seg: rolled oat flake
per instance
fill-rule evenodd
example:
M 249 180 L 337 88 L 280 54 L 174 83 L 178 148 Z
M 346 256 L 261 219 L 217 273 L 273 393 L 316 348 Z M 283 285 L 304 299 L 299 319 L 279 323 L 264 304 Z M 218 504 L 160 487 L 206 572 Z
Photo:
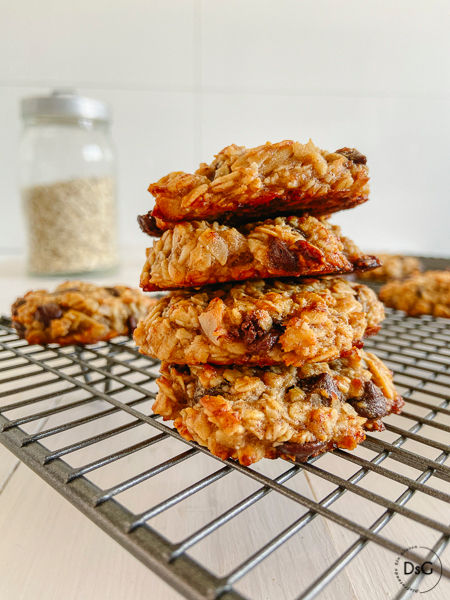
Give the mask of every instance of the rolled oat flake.
M 71 90 L 58 90 L 48 96 L 24 98 L 21 105 L 24 128 L 20 148 L 21 194 L 28 236 L 28 270 L 34 274 L 53 274 L 58 275 L 110 270 L 117 265 L 117 237 L 114 152 L 109 134 L 110 114 L 107 105 L 100 101 L 80 96 Z

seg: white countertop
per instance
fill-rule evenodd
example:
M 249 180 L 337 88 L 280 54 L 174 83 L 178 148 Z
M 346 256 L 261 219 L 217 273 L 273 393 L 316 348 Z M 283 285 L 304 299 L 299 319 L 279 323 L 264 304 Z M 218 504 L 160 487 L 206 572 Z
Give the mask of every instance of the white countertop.
M 0 600 L 119 600 L 178 599 L 179 595 L 96 526 L 4 448 L 0 445 Z M 271 571 L 270 583 L 260 586 L 253 584 L 252 597 L 263 600 L 282 600 L 295 597 L 310 580 L 310 573 L 323 570 L 357 538 L 353 534 L 319 517 L 290 540 L 283 552 L 275 552 L 261 565 Z M 236 527 L 225 527 L 220 548 L 212 539 L 192 554 L 198 561 L 207 560 L 214 554 L 219 569 L 227 571 L 234 555 L 244 558 L 266 542 L 268 531 L 272 536 L 304 512 L 300 506 L 282 502 L 272 494 L 246 513 L 245 519 L 255 534 L 249 539 L 243 538 Z M 394 574 L 394 555 L 370 543 L 320 595 L 321 600 L 360 599 L 379 600 L 396 596 L 400 589 Z M 210 506 L 196 505 L 195 498 L 184 511 L 172 514 L 171 521 L 160 521 L 172 531 L 188 523 L 200 525 L 217 513 L 218 508 L 226 509 L 244 494 L 255 489 L 254 483 L 237 480 L 231 485 L 226 477 L 215 490 L 211 487 Z M 23 260 L 18 257 L 2 257 L 0 261 L 0 313 L 7 313 L 14 298 L 30 288 L 55 286 L 55 279 L 38 279 L 25 276 Z M 210 471 L 211 459 L 204 457 L 208 464 L 196 461 L 195 473 L 190 460 L 179 472 L 167 471 L 165 479 L 155 479 L 154 486 L 164 482 L 165 490 L 155 489 L 149 484 L 137 486 L 135 502 L 150 506 L 151 499 L 163 491 L 167 497 L 182 479 L 187 483 Z M 396 520 L 384 534 L 406 547 L 428 542 L 427 533 L 414 529 L 409 520 Z M 95 279 L 102 282 L 137 285 L 143 254 L 133 251 L 116 275 Z M 368 525 L 384 511 L 347 492 L 344 498 L 343 514 L 359 516 Z M 302 473 L 296 477 L 295 489 L 317 501 L 333 489 L 322 480 Z M 123 462 L 123 468 L 137 472 L 146 468 L 146 453 L 136 453 Z M 320 464 L 322 468 L 330 467 L 337 475 L 348 476 L 348 472 L 338 471 L 344 464 L 326 456 Z M 392 489 L 383 488 L 382 494 L 395 500 L 402 490 L 392 482 Z M 413 508 L 418 511 L 428 511 L 427 498 L 417 497 Z M 444 597 L 444 583 L 438 590 L 427 593 L 426 600 L 436 600 Z M 280 461 L 266 461 L 265 470 L 278 472 Z M 448 521 L 448 508 L 442 507 L 442 514 L 433 514 L 437 520 Z M 89 451 L 82 456 L 83 463 L 89 462 Z M 137 434 L 129 432 L 131 444 Z M 101 452 L 109 451 L 106 443 Z M 59 439 L 59 446 L 66 445 Z

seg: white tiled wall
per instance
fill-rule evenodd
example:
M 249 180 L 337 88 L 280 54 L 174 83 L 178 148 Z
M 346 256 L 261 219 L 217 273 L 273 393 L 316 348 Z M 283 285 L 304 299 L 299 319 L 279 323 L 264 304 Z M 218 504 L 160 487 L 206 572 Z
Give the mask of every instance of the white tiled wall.
M 17 147 L 20 128 L 18 108 L 19 98 L 57 86 L 75 86 L 83 93 L 109 101 L 114 109 L 113 135 L 119 158 L 119 189 L 121 240 L 126 245 L 145 245 L 145 237 L 136 229 L 136 215 L 149 207 L 148 183 L 171 170 L 192 170 L 200 160 L 210 161 L 214 152 L 232 142 L 249 145 L 289 138 L 307 140 L 310 136 L 317 144 L 330 150 L 344 146 L 356 146 L 368 155 L 372 179 L 372 197 L 370 203 L 334 217 L 359 244 L 370 249 L 387 249 L 434 255 L 450 255 L 449 217 L 450 83 L 449 3 L 443 0 L 257 0 L 114 0 L 80 0 L 71 4 L 54 0 L 0 0 L 0 204 L 0 249 L 19 250 L 24 244 L 17 185 Z

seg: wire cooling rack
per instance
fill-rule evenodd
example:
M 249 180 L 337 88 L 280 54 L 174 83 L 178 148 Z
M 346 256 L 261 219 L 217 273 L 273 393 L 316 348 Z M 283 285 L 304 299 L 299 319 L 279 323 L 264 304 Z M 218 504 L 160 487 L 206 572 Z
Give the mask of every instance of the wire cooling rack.
M 140 355 L 129 339 L 121 338 L 85 348 L 30 346 L 17 337 L 6 317 L 0 322 L 0 441 L 94 522 L 188 599 L 230 599 L 263 597 L 252 588 L 252 577 L 257 579 L 260 590 L 269 590 L 273 577 L 271 557 L 290 547 L 290 560 L 299 567 L 307 565 L 310 548 L 304 546 L 310 531 L 321 523 L 334 541 L 334 553 L 323 551 L 323 559 L 306 570 L 292 597 L 306 599 L 322 595 L 327 585 L 366 553 L 366 570 L 374 550 L 389 555 L 390 566 L 399 554 L 421 564 L 424 556 L 396 534 L 395 523 L 406 521 L 418 537 L 416 544 L 427 547 L 432 561 L 445 550 L 449 535 L 448 516 L 450 469 L 445 464 L 449 448 L 450 321 L 428 317 L 410 318 L 390 309 L 380 334 L 366 341 L 366 348 L 375 351 L 394 370 L 396 383 L 406 402 L 403 414 L 386 418 L 386 432 L 372 434 L 353 452 L 338 450 L 297 465 L 283 460 L 263 461 L 249 468 L 211 456 L 207 450 L 184 440 L 149 409 L 156 390 L 158 362 Z M 270 496 L 278 530 L 265 522 L 255 529 L 255 514 Z M 420 582 L 421 573 L 390 590 L 391 597 L 405 598 Z M 240 537 L 254 541 L 252 554 L 242 555 L 238 542 Z M 237 493 L 230 505 L 222 506 L 223 484 Z M 213 558 L 219 551 L 226 556 L 224 573 L 216 571 Z M 170 530 L 175 515 L 184 516 L 185 529 Z M 278 593 L 267 591 L 264 597 L 288 597 L 281 582 Z M 203 522 L 197 518 L 201 505 L 208 505 Z M 449 571 L 443 563 L 442 581 L 449 577 Z M 132 492 L 146 488 L 137 501 Z M 233 548 L 225 553 L 231 532 Z M 316 493 L 305 492 L 305 480 Z M 195 550 L 206 543 L 206 554 Z M 121 464 L 119 479 L 114 468 Z M 324 549 L 329 540 L 322 535 Z M 238 520 L 239 527 L 229 529 Z

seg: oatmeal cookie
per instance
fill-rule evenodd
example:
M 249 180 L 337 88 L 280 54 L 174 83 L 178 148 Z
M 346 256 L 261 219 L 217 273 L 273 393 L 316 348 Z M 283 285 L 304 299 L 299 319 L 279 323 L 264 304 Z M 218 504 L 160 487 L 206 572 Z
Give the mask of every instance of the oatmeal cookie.
M 417 258 L 410 256 L 383 254 L 377 254 L 377 258 L 381 261 L 381 266 L 370 271 L 358 274 L 358 277 L 365 280 L 378 281 L 387 281 L 404 279 L 409 276 L 418 274 L 421 270 L 421 263 Z
M 337 278 L 297 280 L 298 281 L 259 280 L 202 289 L 197 291 L 177 290 L 160 299 L 136 328 L 134 338 L 141 352 L 168 362 L 182 364 L 212 363 L 217 364 L 253 364 L 264 365 L 283 364 L 300 366 L 305 363 L 332 360 L 361 342 L 362 336 L 377 332 L 384 315 L 383 307 L 372 290 L 366 286 Z
M 412 277 L 403 281 L 397 281 L 391 282 L 382 287 L 379 294 L 381 300 L 388 306 L 392 308 L 405 311 L 408 315 L 415 316 L 428 314 L 438 317 L 443 317 L 450 318 L 450 271 L 428 271 Z
M 376 257 L 363 255 L 353 242 L 342 236 L 339 227 L 330 225 L 324 218 L 290 216 L 244 225 L 238 228 L 205 221 L 184 222 L 165 232 L 147 251 L 147 259 L 141 275 L 140 286 L 147 291 L 185 287 L 191 287 L 230 281 L 289 276 L 315 276 L 350 272 L 374 268 L 380 264 Z
M 89 344 L 110 339 L 119 335 L 130 335 L 136 327 L 138 320 L 146 314 L 150 306 L 156 303 L 155 299 L 147 297 L 138 290 L 120 285 L 112 287 L 103 287 L 79 281 L 68 281 L 56 287 L 54 293 L 43 290 L 30 291 L 16 300 L 12 306 L 12 316 L 13 324 L 20 336 L 24 338 L 31 344 L 39 344 L 56 343 L 60 345 L 81 344 Z
M 301 461 L 335 447 L 354 449 L 365 437 L 364 429 L 383 430 L 382 417 L 391 412 L 400 412 L 403 401 L 394 388 L 391 371 L 374 355 L 354 349 L 348 356 L 329 363 L 309 363 L 302 368 L 280 366 L 264 367 L 216 367 L 212 365 L 178 365 L 162 363 L 159 391 L 152 409 L 166 420 L 174 420 L 174 425 L 183 437 L 207 447 L 214 454 L 222 459 L 233 458 L 247 466 L 263 458 L 274 458 L 281 456 Z
M 268 217 L 306 213 L 316 215 L 322 215 L 355 206 L 366 201 L 369 193 L 366 157 L 355 149 L 343 148 L 331 153 L 320 149 L 310 141 L 305 144 L 288 140 L 277 143 L 268 143 L 252 149 L 231 145 L 219 152 L 211 164 L 201 164 L 195 173 L 173 172 L 148 187 L 155 198 L 155 207 L 151 213 L 139 218 L 142 229 L 151 234 L 173 227 L 174 223 L 187 220 L 203 220 L 236 223 L 259 220 Z

